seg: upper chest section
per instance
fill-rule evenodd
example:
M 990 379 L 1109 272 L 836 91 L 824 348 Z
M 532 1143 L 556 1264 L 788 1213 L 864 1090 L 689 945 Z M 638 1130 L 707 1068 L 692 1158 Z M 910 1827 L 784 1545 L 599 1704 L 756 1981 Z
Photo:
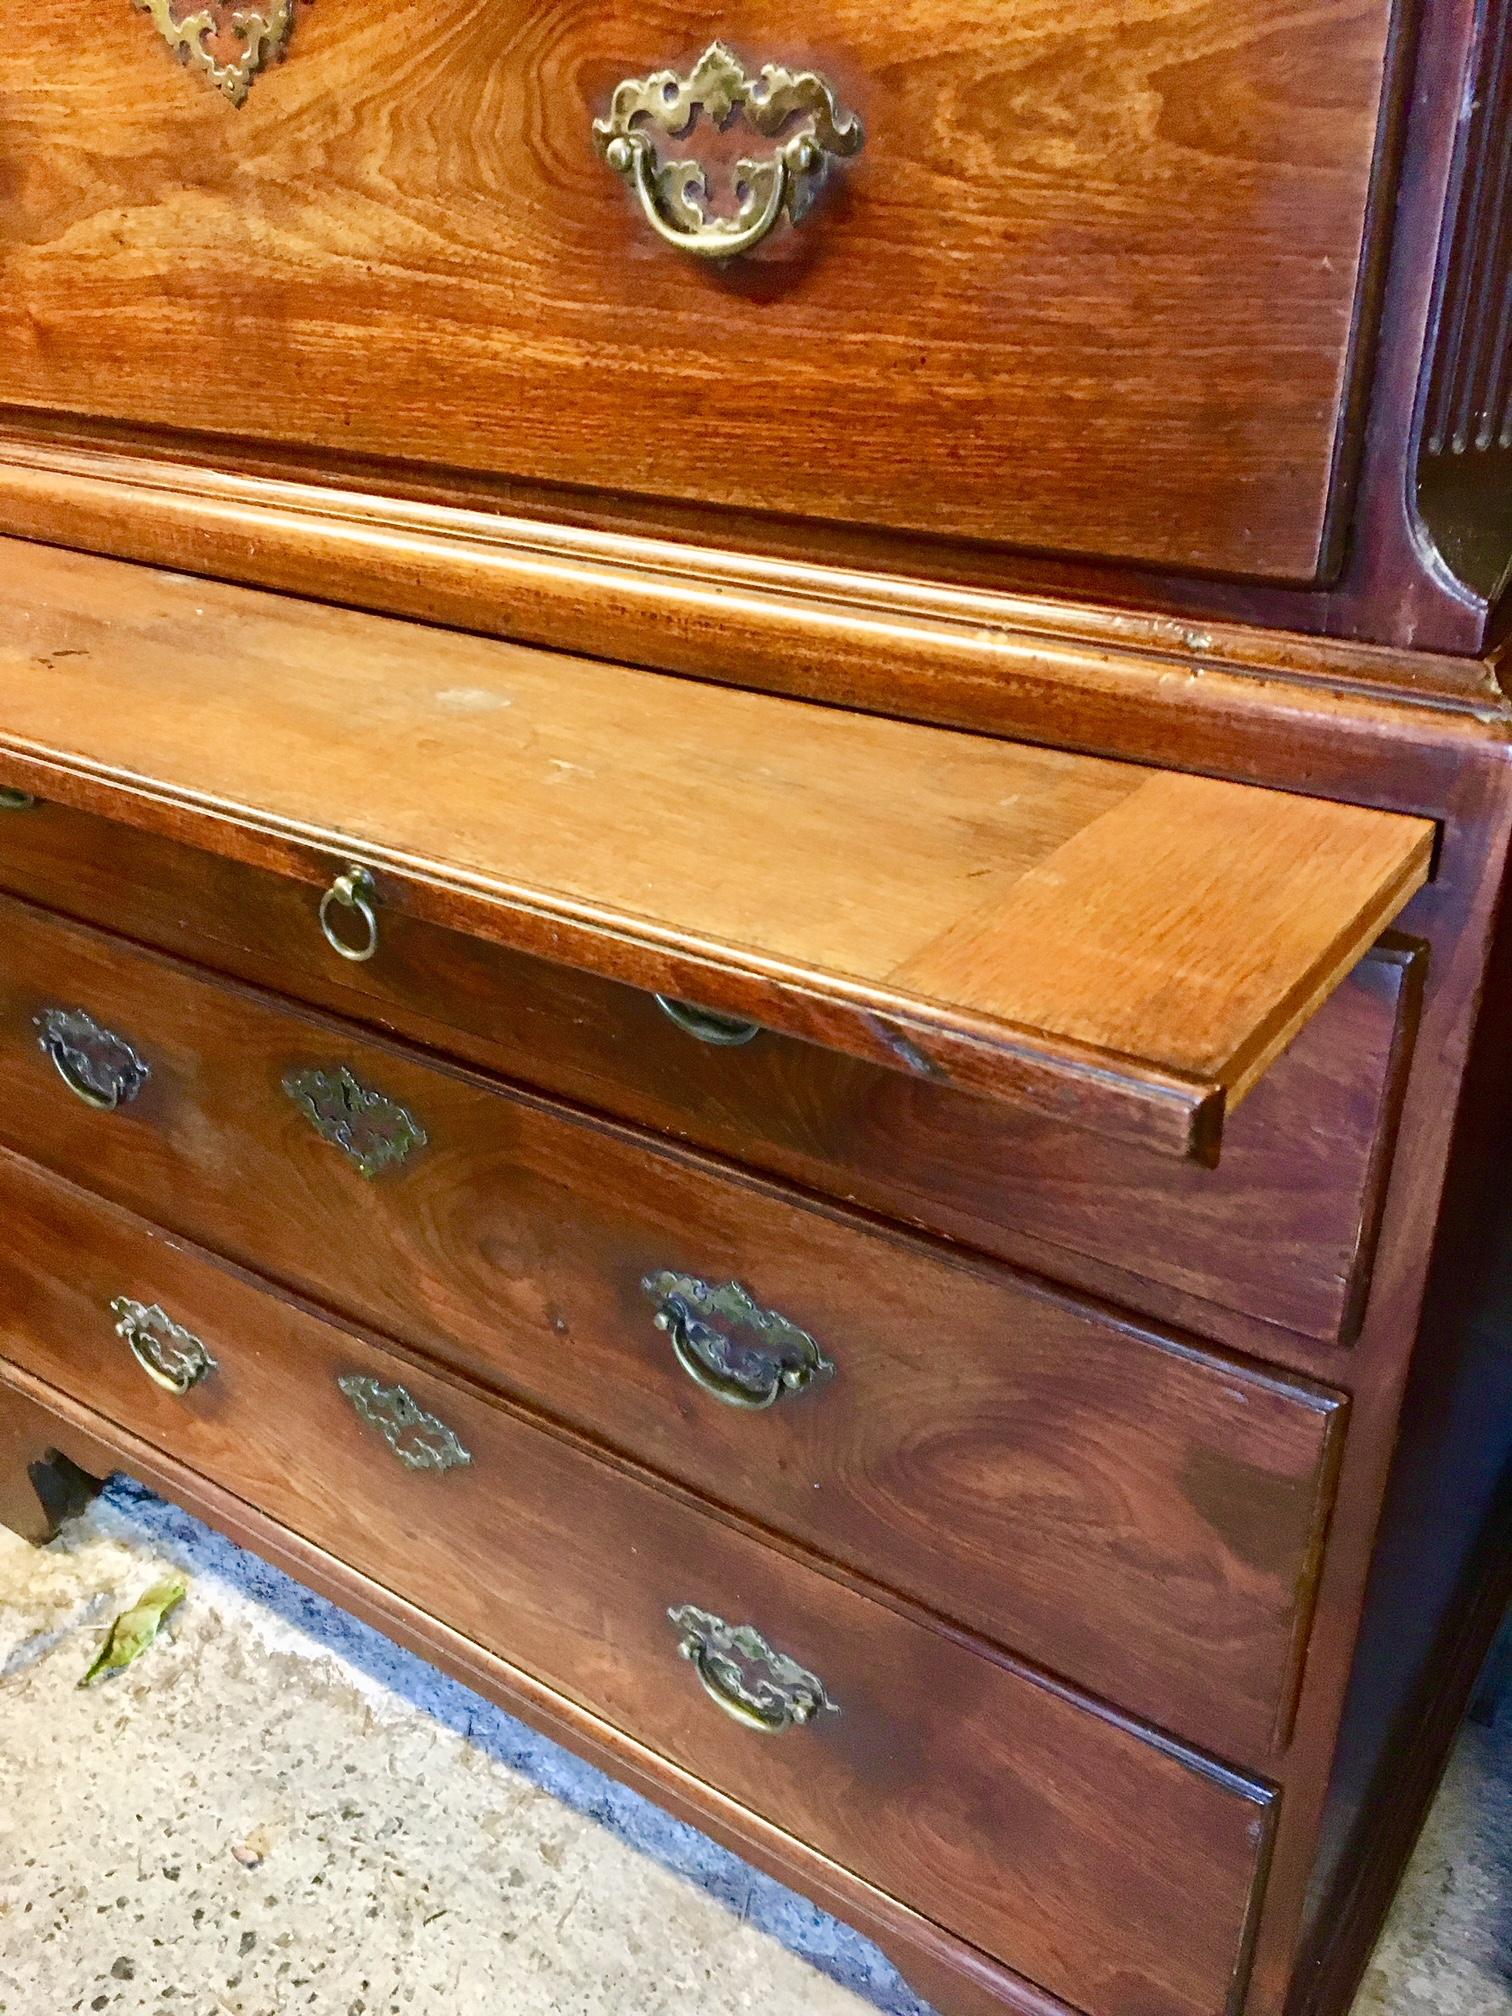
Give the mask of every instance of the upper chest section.
M 664 509 L 773 514 L 828 525 L 1306 581 L 1327 558 L 1392 9 L 1389 0 L 1086 0 L 1072 10 L 1040 0 L 929 1 L 627 6 L 508 0 L 263 0 L 259 8 L 104 0 L 89 9 L 43 0 L 9 19 L 0 66 L 0 403 L 295 446 L 337 470 L 360 457 L 643 498 Z

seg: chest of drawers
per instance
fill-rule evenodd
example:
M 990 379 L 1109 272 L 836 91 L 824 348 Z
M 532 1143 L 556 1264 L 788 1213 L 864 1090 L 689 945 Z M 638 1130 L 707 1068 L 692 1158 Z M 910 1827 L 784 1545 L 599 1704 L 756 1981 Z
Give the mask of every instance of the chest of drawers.
M 1507 220 L 1495 176 L 1509 82 L 1505 5 L 1154 6 L 756 9 L 304 5 L 102 4 L 89 19 L 37 0 L 8 27 L 0 87 L 0 1514 L 39 1537 L 117 1466 L 171 1493 L 854 1920 L 948 2016 L 1342 2016 L 1512 1576 L 1507 1529 L 1512 940 L 1503 922 L 1512 801 L 1502 590 L 1512 524 Z

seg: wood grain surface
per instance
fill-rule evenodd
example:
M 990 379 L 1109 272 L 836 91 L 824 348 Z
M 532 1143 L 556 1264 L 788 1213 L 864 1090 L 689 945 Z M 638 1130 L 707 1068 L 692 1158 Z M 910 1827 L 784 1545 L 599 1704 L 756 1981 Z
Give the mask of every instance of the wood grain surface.
M 944 2016 L 1075 2016 L 1069 2005 L 824 1854 L 502 1656 L 484 1647 L 165 1451 L 12 1363 L 0 1363 L 0 1412 L 15 1402 L 23 1415 L 21 1447 L 59 1446 L 74 1464 L 99 1477 L 123 1469 L 394 1640 L 704 1832 L 755 1867 L 809 1896 L 820 1908 L 840 1913 L 883 1946 Z
M 1134 28 L 1122 0 L 1087 0 L 1074 10 L 915 0 L 883 14 L 857 0 L 722 7 L 467 0 L 322 0 L 240 110 L 173 65 L 150 23 L 122 4 L 80 26 L 68 0 L 39 0 L 10 24 L 0 62 L 5 119 L 0 397 L 13 404 L 315 446 L 662 498 L 1304 581 L 1319 570 L 1351 364 L 1359 275 L 1392 14 L 1390 0 L 1308 0 L 1280 16 L 1262 0 L 1144 0 Z M 751 64 L 816 65 L 866 124 L 867 142 L 807 221 L 741 266 L 708 269 L 659 242 L 594 153 L 591 128 L 620 80 L 691 63 L 717 32 Z
M 994 715 L 1139 755 L 1166 741 L 1179 760 L 1415 809 L 1442 821 L 1442 859 L 1434 882 L 1413 905 L 1412 923 L 1433 945 L 1420 1046 L 1403 1108 L 1402 1136 L 1383 1222 L 1375 1284 L 1359 1341 L 1350 1358 L 1320 1350 L 1313 1361 L 1353 1386 L 1351 1420 L 1296 1727 L 1277 1775 L 1285 1783 L 1246 2016 L 1280 2016 L 1298 1979 L 1297 1927 L 1318 1851 L 1319 1830 L 1392 1451 L 1399 1441 L 1402 1376 L 1415 1344 L 1427 1262 L 1436 1242 L 1449 1137 L 1460 1103 L 1460 1077 L 1484 986 L 1505 997 L 1505 970 L 1487 967 L 1496 903 L 1505 875 L 1508 817 L 1505 729 L 1499 722 L 1447 721 L 1432 709 L 1365 705 L 1226 679 L 1170 681 L 1158 666 L 1143 680 L 1127 653 L 1111 653 L 1105 680 L 1097 681 L 1085 653 L 1004 696 Z M 535 1682 L 280 1529 L 214 1484 L 112 1430 L 138 1468 L 322 1587 L 510 1700 L 727 1835 L 818 1897 L 887 1932 L 901 1959 L 941 1953 L 940 1936 L 905 1904 L 859 1882 L 797 1837 L 728 1802 Z M 1493 1161 L 1489 1174 L 1462 1168 L 1448 1205 L 1460 1235 L 1446 1250 L 1452 1279 L 1462 1247 L 1474 1251 L 1502 1168 Z M 1439 1286 L 1429 1303 L 1434 1323 L 1418 1357 L 1430 1372 L 1459 1319 Z M 997 1973 L 990 1988 L 1006 2008 L 1043 2016 L 1043 1998 Z M 1350 1950 L 1359 1950 L 1388 1887 L 1384 1872 L 1362 1912 L 1348 1917 Z M 1340 2016 L 1348 2001 L 1348 1955 L 1329 1976 L 1328 2016 Z M 981 2016 L 982 1996 L 935 1994 L 940 2007 Z M 984 1962 L 952 1953 L 978 1982 Z M 1504 1049 L 1497 1026 L 1488 1023 L 1484 1044 Z
M 1021 1107 L 972 1097 L 769 1031 L 738 1049 L 702 1044 L 674 1025 L 650 994 L 401 915 L 385 919 L 384 958 L 361 966 L 327 958 L 318 936 L 315 893 L 302 883 L 54 804 L 39 803 L 0 821 L 0 887 L 65 914 L 420 1042 L 432 1049 L 942 1234 L 1212 1336 L 1224 1336 L 1223 1313 L 1325 1340 L 1354 1335 L 1368 1289 L 1378 1220 L 1427 959 L 1423 946 L 1384 945 L 1365 958 L 1231 1117 L 1216 1170 L 1058 1124 Z M 1288 1339 L 1238 1331 L 1239 1347 L 1287 1355 Z
M 1272 1793 L 1135 1730 L 748 1537 L 353 1333 L 271 1296 L 134 1221 L 5 1159 L 0 1169 L 7 1223 L 19 1233 L 0 1257 L 0 1332 L 7 1354 L 490 1649 L 509 1658 L 694 1773 L 986 1949 L 1091 2016 L 1208 2016 L 1225 2005 L 1243 1964 L 1249 1904 L 1268 1838 Z M 687 1602 L 757 1630 L 822 1680 L 840 1709 L 775 1738 L 735 1727 L 702 1692 L 667 1612 Z M 206 1343 L 218 1369 L 183 1400 L 150 1385 L 115 1332 L 108 1302 L 122 1292 L 162 1305 Z M 409 1471 L 354 1411 L 336 1381 L 352 1373 L 397 1386 L 459 1438 L 471 1461 L 444 1471 Z
M 301 864 L 308 879 L 356 857 L 382 872 L 391 901 L 608 976 L 682 995 L 944 1081 L 1029 1102 L 1184 1153 L 1214 1155 L 1224 1114 L 1428 876 L 1433 829 L 1423 820 L 831 711 L 160 574 L 108 561 L 4 542 L 0 551 L 0 751 L 15 783 L 40 774 L 50 794 L 268 864 L 288 864 L 291 845 L 325 853 Z
M 577 1426 L 681 1482 L 1227 1756 L 1264 1760 L 1288 1713 L 1343 1419 L 1337 1395 L 1215 1357 L 923 1243 L 880 1232 L 649 1143 L 494 1090 L 351 1030 L 0 902 L 0 1140 L 128 1207 Z M 720 1404 L 690 1380 L 655 1321 L 662 1299 L 647 1286 L 666 1272 L 718 1285 L 738 1280 L 760 1306 L 811 1334 L 836 1369 L 832 1378 L 757 1415 Z M 295 1072 L 345 1070 L 407 1114 L 426 1142 L 371 1178 L 316 1129 L 286 1090 Z M 37 1017 L 55 1006 L 81 1007 L 135 1048 L 152 1076 L 116 1114 L 96 1113 L 72 1096 L 37 1039 Z M 748 1329 L 716 1323 L 738 1348 L 761 1341 Z
M 1217 1170 L 1159 1151 L 1128 1058 L 1098 1079 L 1068 1038 L 1053 1083 L 999 1052 L 990 1102 L 972 1080 L 972 1030 L 733 973 L 710 949 L 501 907 L 380 834 L 384 960 L 362 974 L 311 965 L 314 906 L 347 833 L 110 758 L 14 747 L 0 777 L 67 800 L 0 883 L 590 1105 L 993 1251 L 1268 1358 L 1288 1374 L 1160 1335 L 663 1150 L 551 1115 L 557 1140 L 586 1139 L 593 1162 L 540 1148 L 542 1113 L 375 1041 L 362 1053 L 443 1123 L 481 1099 L 529 1118 L 491 1167 L 526 1174 L 528 1253 L 490 1213 L 498 1250 L 526 1267 L 633 1254 L 695 1227 L 731 1268 L 791 1260 L 777 1286 L 843 1346 L 852 1381 L 807 1398 L 866 1407 L 823 1535 L 779 1504 L 805 1472 L 804 1416 L 763 1422 L 794 1460 L 759 1478 L 764 1529 L 728 1422 L 702 1510 L 656 1472 L 694 1443 L 699 1397 L 617 1307 L 660 1428 L 646 1471 L 615 1432 L 525 1427 L 494 1355 L 506 1324 L 543 1334 L 523 1291 L 435 1371 L 442 1307 L 474 1307 L 471 1227 L 448 1207 L 461 1164 L 483 1166 L 482 1135 L 409 1171 L 425 1187 L 429 1232 L 397 1243 L 395 1191 L 339 1215 L 313 1137 L 278 1145 L 337 1254 L 350 1222 L 380 1273 L 396 1249 L 423 1278 L 401 1341 L 278 1304 L 160 1228 L 30 1174 L 1 1259 L 26 1314 L 0 1349 L 46 1353 L 75 1398 L 7 1369 L 0 1398 L 0 1516 L 37 1517 L 16 1466 L 47 1440 L 102 1473 L 121 1454 L 159 1484 L 878 1932 L 949 2016 L 1341 2016 L 1448 1739 L 1486 1602 L 1476 1490 L 1454 1489 L 1497 1429 L 1475 1289 L 1505 1178 L 1507 668 L 1494 599 L 1457 581 L 1424 535 L 1414 467 L 1424 361 L 1457 327 L 1445 207 L 1475 192 L 1460 169 L 1479 0 L 1096 0 L 1077 10 L 992 5 L 693 16 L 678 0 L 615 8 L 328 0 L 304 11 L 293 56 L 239 114 L 173 65 L 141 14 L 36 0 L 0 50 L 0 526 L 561 651 L 1412 815 L 1437 826 L 1434 873 L 1405 927 L 1424 942 L 1357 966 L 1229 1117 Z M 929 1623 L 921 1531 L 896 1508 L 1001 1502 L 969 1432 L 957 1475 L 885 1376 L 904 1369 L 948 1427 L 945 1354 L 856 1326 L 878 1279 L 919 1335 L 938 1334 L 941 1280 L 968 1308 L 960 1394 L 1018 1401 L 1002 1431 L 1046 1489 L 1025 1511 L 1037 1567 L 1091 1574 L 1048 1534 L 1056 1504 L 1189 1576 L 1136 1623 L 1125 1683 L 1237 1755 L 1257 1686 L 1204 1706 L 1204 1654 L 1161 1698 L 1150 1646 L 1230 1592 L 1214 1658 L 1279 1597 L 1263 1544 L 1301 1530 L 1296 1406 L 1350 1388 L 1325 1550 L 1303 1564 L 1306 1670 L 1263 1784 L 1275 1842 L 1236 1839 L 1207 1811 L 1179 1806 L 1086 1726 L 1118 1718 L 971 1641 L 973 1619 Z M 809 60 L 867 120 L 869 145 L 803 228 L 743 273 L 691 272 L 640 232 L 623 190 L 575 151 L 615 77 L 686 59 L 722 31 L 746 54 Z M 707 1561 L 802 1655 L 835 1663 L 868 1713 L 857 1756 L 796 1790 L 737 1782 L 735 1730 L 712 1767 L 695 1720 L 673 1725 L 590 1650 L 658 1562 Z M 343 1340 L 453 1406 L 489 1460 L 542 1493 L 525 1511 L 523 1567 L 485 1503 L 424 1586 L 395 1594 L 401 1549 L 435 1543 L 415 1493 L 393 1489 L 372 1509 L 341 1426 L 319 1414 L 311 1460 L 290 1339 Z M 189 1447 L 190 1410 L 164 1400 L 99 1335 L 91 1268 L 146 1256 L 182 1309 L 226 1318 L 225 1361 L 274 1424 Z M 121 1139 L 147 1143 L 135 1173 L 82 1108 L 51 1138 L 122 1196 L 179 1188 L 196 1214 L 231 1190 L 185 1021 Z M 907 954 L 983 991 L 1009 949 L 1076 907 L 1039 890 L 1035 861 Z M 153 687 L 109 670 L 73 683 L 75 636 L 13 631 L 15 688 L 115 740 Z M 428 729 L 324 728 L 327 778 L 359 746 L 372 806 L 440 823 L 422 768 Z M 1141 830 L 1150 888 L 1200 911 L 1200 809 L 1157 789 Z M 1108 1653 L 1086 1621 L 1002 1567 L 982 1596 L 1050 1660 Z M 664 989 L 781 1024 L 739 1053 L 697 1050 L 653 1004 Z M 780 862 L 787 831 L 749 816 L 758 780 L 717 777 L 723 855 Z M 1239 1448 L 1292 1479 L 1292 1525 L 1233 1485 Z M 1099 927 L 1067 984 L 1077 1013 L 1119 966 Z M 270 645 L 236 660 L 301 720 L 291 669 Z M 590 1253 L 542 1200 L 591 1195 L 607 1240 Z M 575 1302 L 572 1344 L 609 1365 L 607 1303 Z M 883 1520 L 910 1534 L 884 1591 L 863 1569 Z M 1220 1464 L 1176 1489 L 1168 1465 L 1184 1427 Z M 992 1669 L 957 1723 L 964 1761 L 938 1732 L 965 1671 Z M 271 1204 L 242 1192 L 222 1221 L 267 1245 Z M 1271 1398 L 1247 1440 L 1217 1433 L 1257 1382 Z M 1075 1736 L 1020 1708 L 1028 1686 L 1076 1711 Z M 212 704 L 197 757 L 232 744 L 243 717 Z M 186 626 L 160 605 L 141 637 L 171 660 Z M 1139 877 L 1090 926 L 1137 931 Z M 216 647 L 242 634 L 215 589 L 178 585 L 215 614 Z M 73 807 L 113 813 L 134 829 L 85 843 Z M 1235 1044 L 1234 1084 L 1263 1067 L 1274 1030 Z M 973 1583 L 971 1533 L 927 1537 Z M 1123 1430 L 1147 1379 L 1154 1433 L 1137 1446 Z M 1085 822 L 1109 855 L 1130 800 Z M 540 1555 L 592 1619 L 542 1593 Z M 923 1733 L 871 1715 L 884 1686 Z M 1026 995 L 1061 982 L 1032 944 Z M 1188 921 L 1162 950 L 1185 987 Z M 944 1075 L 926 1078 L 894 1049 L 899 1034 Z M 133 597 L 102 589 L 97 636 Z M 1127 1502 L 1112 1502 L 1137 1457 L 1150 1459 Z

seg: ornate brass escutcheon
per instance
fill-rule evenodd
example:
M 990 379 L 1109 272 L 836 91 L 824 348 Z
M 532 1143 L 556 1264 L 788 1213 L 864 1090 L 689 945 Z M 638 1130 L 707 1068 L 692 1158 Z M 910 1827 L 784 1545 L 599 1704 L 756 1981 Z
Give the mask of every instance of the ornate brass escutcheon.
M 702 1389 L 727 1405 L 754 1411 L 765 1410 L 785 1396 L 796 1395 L 834 1375 L 835 1367 L 810 1335 L 774 1311 L 763 1309 L 737 1281 L 716 1287 L 695 1277 L 664 1271 L 646 1277 L 641 1286 L 657 1304 L 654 1325 L 668 1335 L 680 1366 Z
M 865 140 L 860 120 L 840 110 L 831 86 L 814 71 L 796 72 L 771 63 L 752 77 L 732 50 L 716 40 L 686 77 L 670 70 L 622 82 L 614 92 L 608 116 L 594 123 L 595 142 L 605 163 L 628 182 L 649 225 L 667 242 L 697 256 L 724 260 L 752 250 L 770 234 L 784 216 L 796 225 L 808 211 L 834 159 L 857 154 Z M 690 135 L 701 114 L 722 130 L 739 114 L 758 135 L 779 142 L 767 158 L 741 158 L 733 170 L 736 210 L 732 216 L 715 212 L 709 173 L 696 159 L 661 159 L 655 132 L 681 139 Z
M 283 1079 L 284 1090 L 310 1121 L 322 1138 L 345 1153 L 369 1180 L 428 1144 L 428 1136 L 416 1120 L 402 1107 L 378 1091 L 365 1087 L 344 1065 L 334 1071 L 309 1068 L 291 1072 Z
M 217 1369 L 216 1362 L 202 1342 L 171 1319 L 159 1305 L 147 1306 L 121 1296 L 110 1303 L 111 1313 L 117 1318 L 116 1333 L 126 1341 L 140 1367 L 156 1385 L 181 1398 Z
M 100 1111 L 112 1112 L 135 1098 L 150 1078 L 150 1068 L 126 1040 L 104 1029 L 84 1010 L 48 1009 L 35 1018 L 40 1045 L 69 1089 L 82 1102 Z
M 809 1723 L 818 1712 L 840 1713 L 838 1704 L 829 1697 L 821 1680 L 788 1656 L 778 1652 L 751 1625 L 731 1626 L 718 1616 L 689 1604 L 668 1610 L 669 1619 L 682 1634 L 678 1649 L 694 1666 L 707 1693 L 722 1710 L 744 1726 L 762 1733 L 777 1734 Z
M 338 1386 L 365 1423 L 377 1431 L 403 1464 L 414 1471 L 443 1470 L 469 1465 L 472 1459 L 453 1431 L 443 1421 L 423 1410 L 403 1386 L 386 1386 L 371 1376 L 352 1374 L 338 1378 Z
M 159 0 L 134 0 L 135 6 L 149 14 L 164 42 L 184 66 L 198 71 L 236 106 L 243 104 L 255 75 L 283 54 L 294 25 L 295 0 L 266 0 L 259 6 L 236 4 L 234 0 Z

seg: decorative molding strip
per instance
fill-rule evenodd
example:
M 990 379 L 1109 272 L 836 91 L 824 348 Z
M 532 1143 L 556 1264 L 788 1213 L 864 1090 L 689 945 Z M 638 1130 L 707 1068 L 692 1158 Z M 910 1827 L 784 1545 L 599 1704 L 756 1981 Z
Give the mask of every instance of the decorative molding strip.
M 1019 596 L 380 494 L 207 467 L 114 449 L 48 442 L 20 432 L 0 439 L 0 532 L 627 663 L 1020 738 L 1057 740 L 1069 690 L 1115 703 L 1143 692 L 1172 706 L 1225 696 L 1269 706 L 1261 687 L 1392 701 L 1478 714 L 1502 714 L 1507 702 L 1483 660 Z M 1153 721 L 1154 740 L 1118 753 L 1161 760 L 1164 731 Z
M 198 71 L 237 107 L 244 103 L 256 74 L 283 55 L 293 27 L 296 0 L 271 0 L 263 7 L 231 4 L 231 0 L 208 0 L 185 13 L 183 0 L 134 0 L 134 5 L 148 14 L 168 47 L 185 67 Z
M 1470 109 L 1463 133 L 1459 190 L 1439 321 L 1439 343 L 1425 414 L 1422 448 L 1429 454 L 1465 454 L 1512 448 L 1512 0 L 1486 0 L 1468 99 Z
M 1424 408 L 1417 477 L 1417 509 L 1442 558 L 1457 579 L 1494 605 L 1512 582 L 1512 0 L 1480 0 L 1477 38 L 1468 71 L 1456 172 L 1457 186 L 1450 212 L 1437 318 L 1437 337 Z

